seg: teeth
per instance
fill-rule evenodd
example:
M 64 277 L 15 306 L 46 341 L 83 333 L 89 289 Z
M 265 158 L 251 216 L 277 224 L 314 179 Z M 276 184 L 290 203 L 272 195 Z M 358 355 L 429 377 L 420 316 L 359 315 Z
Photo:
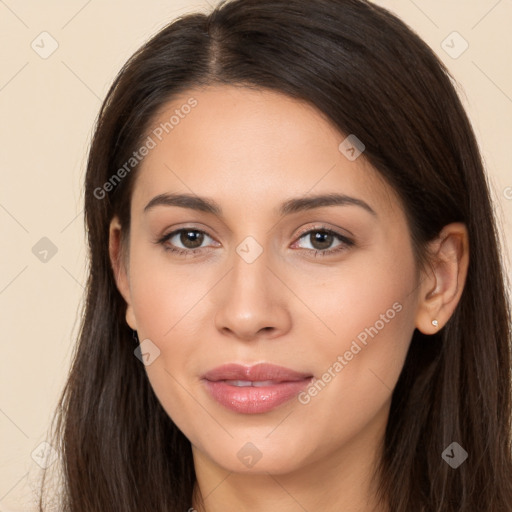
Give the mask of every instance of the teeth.
M 257 381 L 253 382 L 253 386 L 256 387 L 268 386 L 277 384 L 276 382 L 272 381 L 268 380 L 270 381 Z
M 253 382 L 249 381 L 235 380 L 231 380 L 229 381 L 225 381 L 227 384 L 239 387 L 251 386 Z
M 240 387 L 250 387 L 248 386 L 259 387 L 268 386 L 276 384 L 276 382 L 270 380 L 264 381 L 254 381 L 232 380 L 227 380 L 223 382 L 225 382 L 230 385 Z

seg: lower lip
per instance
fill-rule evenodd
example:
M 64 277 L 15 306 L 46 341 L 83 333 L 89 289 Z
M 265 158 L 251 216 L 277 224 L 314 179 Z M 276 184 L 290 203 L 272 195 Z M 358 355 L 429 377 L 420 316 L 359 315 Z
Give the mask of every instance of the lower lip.
M 297 381 L 282 382 L 272 385 L 259 387 L 249 386 L 241 387 L 230 385 L 223 381 L 212 381 L 204 380 L 207 389 L 212 397 L 220 404 L 229 409 L 238 413 L 249 414 L 263 413 L 271 410 L 290 400 L 301 392 L 311 382 L 312 378 L 308 378 Z

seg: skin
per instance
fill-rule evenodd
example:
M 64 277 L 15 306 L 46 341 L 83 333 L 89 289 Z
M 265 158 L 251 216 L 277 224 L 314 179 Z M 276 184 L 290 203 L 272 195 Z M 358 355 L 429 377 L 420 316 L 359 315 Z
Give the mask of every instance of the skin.
M 195 499 L 193 507 L 209 512 L 252 511 L 385 511 L 372 498 L 376 481 L 371 476 L 381 449 L 393 389 L 401 372 L 414 328 L 431 335 L 450 318 L 462 292 L 468 264 L 468 240 L 464 224 L 448 224 L 431 244 L 432 262 L 424 271 L 415 262 L 405 214 L 396 194 L 362 156 L 351 162 L 337 147 L 346 138 L 314 107 L 276 92 L 229 86 L 214 86 L 191 91 L 167 104 L 152 123 L 156 127 L 193 96 L 199 104 L 146 156 L 138 170 L 131 203 L 131 225 L 126 247 L 121 243 L 122 227 L 116 217 L 110 225 L 110 254 L 117 285 L 127 303 L 126 320 L 142 340 L 149 339 L 161 353 L 146 369 L 148 378 L 164 409 L 192 443 L 198 490 L 205 499 L 203 509 Z M 201 383 L 202 374 L 228 361 L 248 365 L 269 362 L 314 375 L 318 380 L 351 346 L 352 341 L 398 302 L 402 309 L 305 405 L 294 399 L 267 413 L 248 415 L 230 411 L 212 399 Z M 287 199 L 336 192 L 365 201 L 376 215 L 357 205 L 326 206 L 281 216 L 275 211 Z M 144 208 L 156 195 L 173 192 L 211 198 L 222 207 L 222 216 L 176 206 L 159 205 L 144 213 Z M 338 237 L 320 244 L 307 231 L 331 229 L 355 242 L 330 256 L 312 253 L 344 245 Z M 160 245 L 154 241 L 179 228 L 192 228 L 206 232 L 201 245 L 176 236 Z M 263 252 L 250 264 L 235 249 L 250 235 Z M 248 441 L 256 447 L 262 458 L 249 469 L 236 455 Z M 187 250 L 200 245 L 200 253 L 184 256 L 164 250 L 171 245 Z

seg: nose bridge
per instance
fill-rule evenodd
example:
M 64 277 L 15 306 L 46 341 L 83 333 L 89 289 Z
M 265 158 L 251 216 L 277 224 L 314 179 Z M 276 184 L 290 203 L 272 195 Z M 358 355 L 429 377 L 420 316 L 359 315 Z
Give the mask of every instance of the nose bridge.
M 237 245 L 232 260 L 232 268 L 229 287 L 234 299 L 235 304 L 239 304 L 241 308 L 248 307 L 255 311 L 256 305 L 263 306 L 270 298 L 267 292 L 271 291 L 268 281 L 272 276 L 272 274 L 267 267 L 271 262 L 271 255 L 268 248 L 264 248 L 253 236 L 248 236 Z
M 229 331 L 241 338 L 249 339 L 257 335 L 259 331 L 271 332 L 280 332 L 286 329 L 289 323 L 289 315 L 285 304 L 286 298 L 283 294 L 284 290 L 269 267 L 272 266 L 272 256 L 269 250 L 257 241 L 255 237 L 249 235 L 237 245 L 231 260 L 231 270 L 226 278 L 226 282 L 220 291 L 221 296 L 217 302 L 216 325 L 219 330 Z

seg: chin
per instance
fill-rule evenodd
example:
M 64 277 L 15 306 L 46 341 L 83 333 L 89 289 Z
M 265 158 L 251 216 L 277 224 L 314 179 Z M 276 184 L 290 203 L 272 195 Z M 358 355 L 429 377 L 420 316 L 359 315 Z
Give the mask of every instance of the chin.
M 273 438 L 268 436 L 268 428 L 259 435 L 254 435 L 231 439 L 220 442 L 214 446 L 210 446 L 211 440 L 199 448 L 202 454 L 227 471 L 236 473 L 257 475 L 262 474 L 284 474 L 291 473 L 300 469 L 312 460 L 316 452 L 315 447 L 310 449 L 301 442 L 300 436 L 287 435 L 285 441 L 280 437 Z

